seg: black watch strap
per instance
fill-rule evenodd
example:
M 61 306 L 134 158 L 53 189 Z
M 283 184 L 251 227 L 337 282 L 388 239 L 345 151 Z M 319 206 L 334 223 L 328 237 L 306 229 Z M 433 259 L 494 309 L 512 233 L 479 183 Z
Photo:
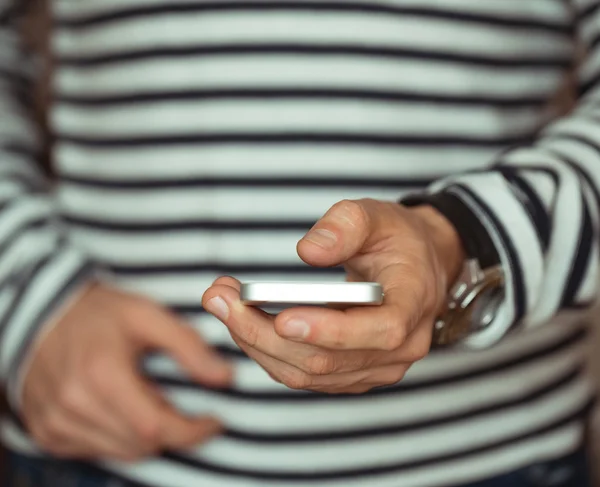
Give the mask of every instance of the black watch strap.
M 475 213 L 457 196 L 446 192 L 432 194 L 412 195 L 400 200 L 401 204 L 408 207 L 427 205 L 434 207 L 450 221 L 456 229 L 468 257 L 477 259 L 483 269 L 499 264 L 500 258 L 493 242 L 488 232 Z

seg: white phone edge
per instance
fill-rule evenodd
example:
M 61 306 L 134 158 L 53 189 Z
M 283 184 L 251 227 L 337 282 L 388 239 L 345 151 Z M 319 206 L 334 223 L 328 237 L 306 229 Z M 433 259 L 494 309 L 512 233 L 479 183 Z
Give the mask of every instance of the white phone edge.
M 382 304 L 384 295 L 381 285 L 377 283 L 361 282 L 335 282 L 331 283 L 303 282 L 246 282 L 241 284 L 241 299 L 244 304 L 255 306 L 291 304 L 302 305 L 334 305 L 357 306 L 372 306 Z

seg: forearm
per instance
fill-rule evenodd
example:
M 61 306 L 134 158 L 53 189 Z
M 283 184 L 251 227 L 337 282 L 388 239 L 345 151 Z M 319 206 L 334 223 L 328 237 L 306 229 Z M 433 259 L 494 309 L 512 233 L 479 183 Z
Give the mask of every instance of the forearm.
M 0 27 L 0 296 L 0 376 L 9 389 L 9 394 L 29 345 L 40 327 L 55 312 L 74 290 L 94 272 L 93 267 L 85 256 L 76 249 L 62 230 L 55 204 L 37 158 L 40 148 L 37 131 L 31 119 L 25 96 L 32 86 L 35 73 L 19 39 L 14 3 L 3 0 L 0 4 L 0 17 L 4 20 Z

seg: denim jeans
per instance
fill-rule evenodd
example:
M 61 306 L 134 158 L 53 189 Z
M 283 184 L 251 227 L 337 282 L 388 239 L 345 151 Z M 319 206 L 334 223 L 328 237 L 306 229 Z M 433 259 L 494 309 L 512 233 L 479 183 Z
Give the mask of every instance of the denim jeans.
M 129 483 L 111 476 L 87 465 L 60 461 L 35 459 L 15 454 L 9 454 L 8 478 L 0 485 L 8 487 L 138 487 L 137 484 Z M 586 453 L 583 449 L 564 458 L 534 465 L 514 472 L 474 483 L 462 487 L 592 487 Z M 164 487 L 171 487 L 165 483 Z

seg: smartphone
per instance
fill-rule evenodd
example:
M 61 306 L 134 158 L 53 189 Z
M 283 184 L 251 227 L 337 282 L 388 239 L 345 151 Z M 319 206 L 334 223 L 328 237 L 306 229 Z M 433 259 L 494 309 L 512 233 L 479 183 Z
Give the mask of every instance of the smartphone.
M 305 305 L 340 307 L 369 306 L 382 305 L 384 294 L 381 284 L 365 282 L 340 282 L 326 283 L 296 282 L 247 282 L 241 284 L 241 299 L 244 304 L 255 306 L 282 306 Z

